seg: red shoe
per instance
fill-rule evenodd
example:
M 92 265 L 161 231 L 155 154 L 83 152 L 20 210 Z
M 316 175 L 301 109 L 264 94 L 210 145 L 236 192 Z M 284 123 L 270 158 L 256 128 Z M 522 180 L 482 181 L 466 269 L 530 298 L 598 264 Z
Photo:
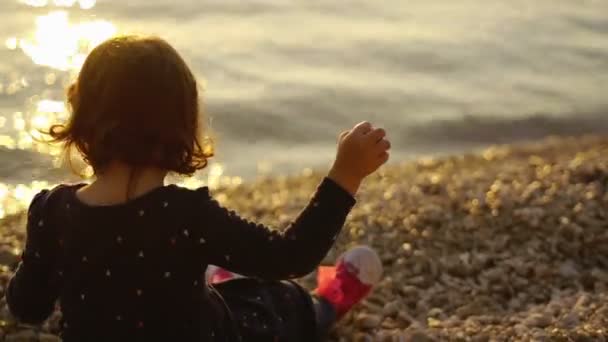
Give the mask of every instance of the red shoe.
M 370 248 L 365 246 L 359 246 L 351 249 L 338 258 L 337 265 L 328 267 L 324 266 L 319 267 L 317 276 L 318 288 L 314 291 L 318 296 L 322 297 L 332 305 L 336 311 L 338 319 L 343 316 L 357 303 L 367 296 L 370 292 L 373 286 L 380 280 L 383 269 L 381 261 L 377 253 Z
M 239 277 L 240 275 L 229 271 L 223 268 L 213 265 L 209 265 L 206 271 L 205 276 L 208 284 L 214 284 L 222 282 Z

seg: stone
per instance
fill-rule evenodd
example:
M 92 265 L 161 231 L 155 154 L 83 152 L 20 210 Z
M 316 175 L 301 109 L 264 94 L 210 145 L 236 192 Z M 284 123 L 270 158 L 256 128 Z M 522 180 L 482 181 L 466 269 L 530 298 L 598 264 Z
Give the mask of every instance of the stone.
M 9 266 L 15 265 L 20 260 L 20 256 L 14 253 L 14 249 L 9 246 L 5 245 L 1 246 L 0 247 L 0 265 L 4 265 Z
M 24 330 L 14 333 L 10 334 L 5 337 L 5 341 L 8 342 L 34 342 L 38 341 L 38 338 L 36 333 L 32 330 L 27 329 L 29 330 Z
M 529 329 L 526 325 L 522 324 L 516 324 L 514 327 L 514 329 L 518 336 L 522 336 L 526 334 L 529 330 Z
M 355 336 L 354 341 L 357 342 L 373 342 L 374 340 L 374 338 L 368 334 L 362 333 L 357 333 Z
M 445 315 L 442 309 L 440 308 L 435 307 L 428 312 L 427 316 L 435 318 L 441 318 L 445 317 Z
M 399 311 L 400 305 L 401 304 L 397 301 L 394 301 L 387 303 L 382 310 L 383 315 L 387 317 L 391 317 L 397 315 Z
M 546 314 L 537 313 L 533 313 L 526 318 L 523 323 L 527 326 L 531 328 L 544 328 L 548 326 L 552 323 L 552 317 Z
M 415 330 L 405 334 L 405 341 L 414 342 L 435 342 L 436 340 L 430 336 L 430 335 L 425 332 L 421 330 Z
M 361 314 L 357 316 L 356 321 L 356 325 L 364 329 L 371 329 L 375 328 L 380 325 L 381 321 L 382 323 L 382 319 L 380 316 L 372 314 Z
M 577 313 L 571 312 L 560 318 L 557 324 L 557 326 L 563 329 L 572 329 L 578 325 L 580 321 L 580 320 Z
M 58 336 L 50 334 L 42 333 L 39 336 L 39 342 L 61 342 L 61 340 Z
M 559 274 L 563 277 L 567 278 L 576 277 L 580 274 L 576 267 L 575 263 L 571 260 L 567 260 L 561 264 L 559 270 Z

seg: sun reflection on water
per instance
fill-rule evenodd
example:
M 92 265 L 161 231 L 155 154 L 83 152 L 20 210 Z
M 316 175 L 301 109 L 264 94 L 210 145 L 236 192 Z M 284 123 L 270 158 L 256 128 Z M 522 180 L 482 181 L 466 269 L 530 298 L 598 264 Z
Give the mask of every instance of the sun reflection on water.
M 26 5 L 33 7 L 45 7 L 50 5 L 54 5 L 60 7 L 72 7 L 78 4 L 81 9 L 87 10 L 93 8 L 96 4 L 96 0 L 56 0 L 52 1 L 46 0 L 20 0 L 19 2 Z
M 85 10 L 91 9 L 96 6 L 97 0 L 17 0 L 24 5 L 39 8 L 54 6 L 56 8 L 43 15 L 36 16 L 34 29 L 31 35 L 20 37 L 8 37 L 3 44 L 9 50 L 19 50 L 31 59 L 34 64 L 50 68 L 43 76 L 43 84 L 52 87 L 65 86 L 65 81 L 71 78 L 78 72 L 87 56 L 94 47 L 117 33 L 117 27 L 109 21 L 101 20 L 83 20 L 76 22 L 71 20 L 67 9 L 75 7 Z M 0 118 L 0 148 L 11 150 L 31 150 L 55 156 L 60 155 L 60 147 L 44 143 L 47 138 L 41 133 L 47 130 L 52 124 L 65 122 L 68 116 L 68 111 L 63 100 L 53 99 L 47 91 L 29 98 L 23 110 L 12 113 L 1 113 Z M 34 181 L 29 184 L 16 184 L 0 183 L 0 219 L 26 209 L 34 195 L 42 189 L 55 186 L 44 181 Z M 30 82 L 25 77 L 15 76 L 0 84 L 0 93 L 10 96 L 29 88 Z
M 25 184 L 9 185 L 0 183 L 0 219 L 1 219 L 9 215 L 15 214 L 23 210 L 30 202 L 34 195 L 43 189 L 54 186 L 44 181 L 34 181 L 30 184 Z
M 66 11 L 53 11 L 46 15 L 40 16 L 36 19 L 36 29 L 32 39 L 21 39 L 16 42 L 11 38 L 6 42 L 6 46 L 19 46 L 24 53 L 31 58 L 35 64 L 45 66 L 64 71 L 77 71 L 82 65 L 90 50 L 105 40 L 116 34 L 117 28 L 110 22 L 102 20 L 89 21 L 76 24 L 70 23 L 69 16 Z
M 6 47 L 10 50 L 15 50 L 18 46 L 18 39 L 15 37 L 11 37 L 7 39 L 5 43 Z

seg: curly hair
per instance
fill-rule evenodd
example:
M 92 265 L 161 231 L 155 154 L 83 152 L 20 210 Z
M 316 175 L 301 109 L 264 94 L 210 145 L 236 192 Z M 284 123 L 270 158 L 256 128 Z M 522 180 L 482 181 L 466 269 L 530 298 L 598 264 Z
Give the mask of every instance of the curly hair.
M 53 125 L 48 132 L 52 142 L 61 143 L 67 156 L 74 147 L 80 153 L 96 174 L 100 173 L 113 161 L 119 161 L 135 167 L 156 167 L 184 175 L 190 175 L 206 166 L 213 153 L 211 138 L 203 137 L 202 112 L 197 83 L 193 74 L 177 51 L 165 41 L 156 37 L 122 36 L 107 40 L 95 48 L 87 58 L 76 80 L 67 90 L 67 100 L 71 114 L 68 123 Z

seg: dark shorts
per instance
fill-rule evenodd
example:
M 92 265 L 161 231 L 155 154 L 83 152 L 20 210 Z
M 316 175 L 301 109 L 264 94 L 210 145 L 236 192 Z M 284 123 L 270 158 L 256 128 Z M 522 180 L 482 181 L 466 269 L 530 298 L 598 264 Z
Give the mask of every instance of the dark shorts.
M 296 283 L 291 281 L 267 281 L 249 278 L 239 278 L 212 285 L 222 297 L 229 309 L 235 328 L 241 337 L 242 341 L 318 341 L 315 317 L 311 295 L 306 290 Z

